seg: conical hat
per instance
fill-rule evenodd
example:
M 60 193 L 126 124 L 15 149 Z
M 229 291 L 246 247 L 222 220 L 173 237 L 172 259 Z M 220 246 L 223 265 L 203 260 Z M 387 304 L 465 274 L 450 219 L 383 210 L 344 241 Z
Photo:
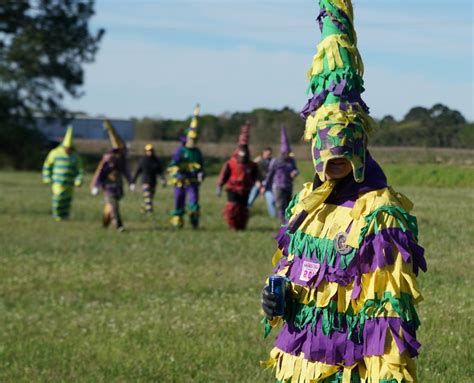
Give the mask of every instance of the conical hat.
M 240 134 L 238 140 L 238 144 L 241 145 L 249 145 L 250 133 L 251 126 L 250 121 L 246 121 L 246 123 L 241 127 Z
M 305 140 L 312 140 L 312 152 L 314 165 L 319 178 L 324 182 L 326 166 L 329 160 L 336 158 L 345 158 L 351 162 L 353 170 L 354 178 L 357 182 L 362 182 L 364 177 L 367 134 L 374 128 L 374 122 L 368 115 L 368 108 L 360 96 L 363 91 L 363 63 L 357 47 L 357 39 L 353 24 L 353 8 L 350 0 L 321 0 L 318 20 L 322 36 L 308 74 L 310 81 L 309 90 L 313 95 L 304 108 L 301 114 L 306 121 Z
M 189 138 L 196 140 L 198 136 L 198 118 L 200 114 L 200 106 L 201 105 L 197 104 L 193 112 L 193 116 L 189 127 L 186 131 L 186 137 Z
M 288 138 L 286 130 L 285 125 L 282 124 L 281 126 L 280 139 L 280 153 L 290 153 L 291 151 L 290 143 Z
M 123 148 L 125 147 L 125 143 L 122 139 L 118 134 L 115 129 L 111 123 L 108 119 L 104 119 L 103 122 L 104 129 L 105 129 L 109 137 L 109 139 L 113 149 L 118 149 Z
M 74 144 L 73 143 L 73 128 L 70 124 L 67 128 L 66 133 L 64 137 L 62 142 L 62 146 L 66 148 L 72 148 Z

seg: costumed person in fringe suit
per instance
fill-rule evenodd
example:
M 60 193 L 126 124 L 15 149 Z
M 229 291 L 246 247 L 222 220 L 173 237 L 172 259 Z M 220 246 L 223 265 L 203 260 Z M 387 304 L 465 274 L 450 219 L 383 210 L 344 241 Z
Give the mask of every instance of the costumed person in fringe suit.
M 276 207 L 278 217 L 282 223 L 286 223 L 285 212 L 293 194 L 293 180 L 298 176 L 299 172 L 297 168 L 295 159 L 292 155 L 289 140 L 284 126 L 281 127 L 280 146 L 280 156 L 273 159 L 270 163 L 268 172 L 266 178 L 263 183 L 264 190 L 271 190 L 272 192 Z
M 74 186 L 81 187 L 83 180 L 83 166 L 82 161 L 74 147 L 73 142 L 73 128 L 69 126 L 61 144 L 57 147 L 49 152 L 42 168 L 43 183 L 51 185 L 52 193 L 52 215 L 56 221 L 60 221 L 68 218 L 70 214 L 70 209 L 74 191 Z
M 257 180 L 258 176 L 258 168 L 256 164 L 250 160 L 250 154 L 248 146 L 250 130 L 250 123 L 248 122 L 241 128 L 241 132 L 239 138 L 239 146 L 234 152 L 232 156 L 222 167 L 218 180 L 216 194 L 220 197 L 224 185 L 227 193 L 227 202 L 224 208 L 223 215 L 230 228 L 234 230 L 245 230 L 249 217 L 248 200 L 250 191 Z
M 109 137 L 113 149 L 103 155 L 101 160 L 98 165 L 91 183 L 91 194 L 95 196 L 98 194 L 100 188 L 102 188 L 104 195 L 103 226 L 107 227 L 112 223 L 118 231 L 123 231 L 124 227 L 120 212 L 119 203 L 124 194 L 122 177 L 125 177 L 129 185 L 130 191 L 134 191 L 135 187 L 129 170 L 127 158 L 127 152 L 125 143 L 108 120 L 104 120 L 104 127 Z
M 303 189 L 293 198 L 288 209 L 288 224 L 282 226 L 277 236 L 278 248 L 273 258 L 274 272 L 287 278 L 284 316 L 276 316 L 277 297 L 266 287 L 261 294 L 266 334 L 277 325 L 279 332 L 269 359 L 263 366 L 273 367 L 278 382 L 405 383 L 417 381 L 414 357 L 418 355 L 420 345 L 415 336 L 420 323 L 415 306 L 422 299 L 416 279 L 419 269 L 426 271 L 424 251 L 417 242 L 418 231 L 416 218 L 410 214 L 413 204 L 403 195 L 390 187 L 382 170 L 367 150 L 367 137 L 374 124 L 360 95 L 363 91 L 363 65 L 357 49 L 351 0 L 320 0 L 319 24 L 322 32 L 322 38 L 309 73 L 312 96 L 301 113 L 306 120 L 305 138 L 312 143 L 312 152 L 316 174 L 314 182 L 305 184 Z
M 178 147 L 173 155 L 167 170 L 169 175 L 168 181 L 174 188 L 174 208 L 171 213 L 171 223 L 173 227 L 182 228 L 184 223 L 183 216 L 186 210 L 186 199 L 188 199 L 187 204 L 191 226 L 196 230 L 199 226 L 200 213 L 199 194 L 200 185 L 204 179 L 203 157 L 200 149 L 196 147 L 196 143 L 198 136 L 198 119 L 200 112 L 199 104 L 195 107 L 189 128 L 185 131 L 185 136 L 181 137 L 182 145 Z
M 145 155 L 140 160 L 132 181 L 133 185 L 141 174 L 141 182 L 143 197 L 143 201 L 142 212 L 151 214 L 153 211 L 153 200 L 155 193 L 158 175 L 161 178 L 162 186 L 166 188 L 166 180 L 161 162 L 155 154 L 154 148 L 152 144 L 147 144 L 145 147 Z

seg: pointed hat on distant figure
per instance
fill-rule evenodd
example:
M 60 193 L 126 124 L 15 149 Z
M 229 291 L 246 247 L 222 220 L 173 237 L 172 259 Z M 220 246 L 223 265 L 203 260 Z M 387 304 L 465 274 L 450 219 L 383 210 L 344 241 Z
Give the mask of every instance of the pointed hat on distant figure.
M 200 117 L 200 112 L 201 108 L 199 102 L 194 109 L 193 114 L 189 128 L 186 131 L 186 138 L 188 138 L 196 140 L 198 137 L 198 124 L 199 126 L 198 119 L 199 115 Z
M 104 119 L 103 122 L 104 129 L 105 129 L 108 135 L 111 144 L 113 149 L 120 149 L 125 148 L 125 143 L 121 137 L 120 137 L 115 129 L 111 123 L 108 119 Z
M 321 181 L 325 180 L 326 166 L 329 160 L 336 158 L 345 158 L 351 163 L 355 181 L 360 182 L 364 181 L 366 151 L 367 147 L 367 136 L 374 127 L 374 123 L 368 114 L 369 109 L 362 99 L 361 94 L 364 90 L 362 77 L 364 68 L 361 57 L 357 48 L 357 38 L 353 23 L 353 8 L 350 0 L 319 0 L 320 10 L 318 20 L 321 33 L 321 40 L 317 47 L 317 53 L 313 58 L 313 62 L 308 74 L 310 82 L 309 91 L 313 96 L 308 101 L 301 113 L 302 117 L 306 120 L 305 139 L 312 142 L 312 153 L 315 169 Z
M 66 133 L 64 137 L 61 145 L 66 148 L 72 148 L 74 144 L 73 143 L 73 128 L 70 124 L 67 128 Z
M 251 126 L 250 121 L 247 120 L 243 126 L 241 128 L 239 136 L 238 143 L 240 145 L 247 145 L 248 147 L 250 136 L 250 132 Z
M 291 153 L 291 149 L 289 140 L 287 134 L 286 129 L 284 124 L 281 125 L 280 140 L 280 153 Z

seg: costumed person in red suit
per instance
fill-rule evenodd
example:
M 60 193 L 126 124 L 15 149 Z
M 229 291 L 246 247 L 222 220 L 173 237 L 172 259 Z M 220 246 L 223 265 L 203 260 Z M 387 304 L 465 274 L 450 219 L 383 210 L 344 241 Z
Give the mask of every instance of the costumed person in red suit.
M 234 230 L 245 230 L 249 217 L 249 211 L 247 206 L 249 194 L 258 177 L 258 168 L 256 164 L 250 160 L 250 154 L 248 146 L 250 129 L 250 123 L 246 121 L 246 125 L 242 126 L 239 138 L 238 147 L 234 152 L 232 156 L 223 166 L 220 173 L 216 190 L 216 194 L 220 196 L 224 187 L 227 193 L 227 202 L 225 206 L 223 215 L 230 228 Z

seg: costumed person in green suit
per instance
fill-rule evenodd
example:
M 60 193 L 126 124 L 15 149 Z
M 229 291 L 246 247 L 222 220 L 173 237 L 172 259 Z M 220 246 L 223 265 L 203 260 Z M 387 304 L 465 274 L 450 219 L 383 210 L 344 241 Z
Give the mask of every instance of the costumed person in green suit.
M 123 187 L 123 176 L 127 180 L 131 191 L 133 192 L 135 188 L 128 165 L 126 147 L 125 143 L 108 120 L 104 120 L 104 127 L 107 132 L 113 149 L 104 154 L 96 170 L 91 183 L 91 194 L 95 196 L 99 193 L 99 189 L 102 188 L 104 195 L 103 226 L 108 227 L 111 221 L 118 231 L 123 231 L 124 227 L 120 212 L 119 203 L 124 194 Z
M 171 218 L 170 222 L 173 227 L 179 228 L 183 227 L 184 222 L 183 218 L 186 208 L 186 199 L 188 199 L 187 205 L 189 214 L 190 222 L 193 229 L 199 228 L 200 209 L 199 200 L 199 189 L 205 175 L 203 165 L 203 158 L 200 149 L 196 147 L 196 141 L 198 137 L 198 119 L 200 112 L 199 103 L 194 110 L 193 116 L 189 127 L 181 139 L 182 145 L 178 147 L 173 155 L 167 170 L 169 175 L 168 182 L 174 186 L 174 208 L 171 214 Z
M 303 109 L 302 115 L 306 122 L 305 139 L 310 141 L 315 171 L 314 182 L 308 182 L 292 200 L 287 210 L 287 224 L 283 224 L 277 236 L 278 248 L 273 257 L 274 273 L 269 279 L 270 285 L 283 281 L 282 291 L 268 286 L 261 292 L 266 334 L 274 327 L 278 332 L 269 360 L 263 365 L 274 368 L 277 381 L 289 383 L 412 383 L 417 381 L 415 359 L 421 346 L 415 336 L 420 323 L 415 307 L 423 298 L 416 282 L 419 269 L 426 271 L 424 250 L 418 243 L 417 219 L 409 213 L 414 206 L 407 198 L 390 187 L 384 174 L 367 149 L 368 138 L 374 124 L 361 97 L 363 90 L 363 64 L 357 48 L 356 34 L 353 25 L 353 11 L 351 0 L 320 0 L 319 23 L 323 35 L 309 72 L 312 97 Z
M 50 151 L 44 163 L 42 172 L 43 178 L 43 183 L 51 185 L 53 197 L 52 198 L 52 214 L 55 220 L 60 221 L 68 218 L 70 214 L 70 210 L 74 192 L 74 186 L 81 187 L 83 180 L 83 165 L 80 157 L 74 147 L 73 142 L 73 128 L 69 126 L 64 137 L 62 144 Z

